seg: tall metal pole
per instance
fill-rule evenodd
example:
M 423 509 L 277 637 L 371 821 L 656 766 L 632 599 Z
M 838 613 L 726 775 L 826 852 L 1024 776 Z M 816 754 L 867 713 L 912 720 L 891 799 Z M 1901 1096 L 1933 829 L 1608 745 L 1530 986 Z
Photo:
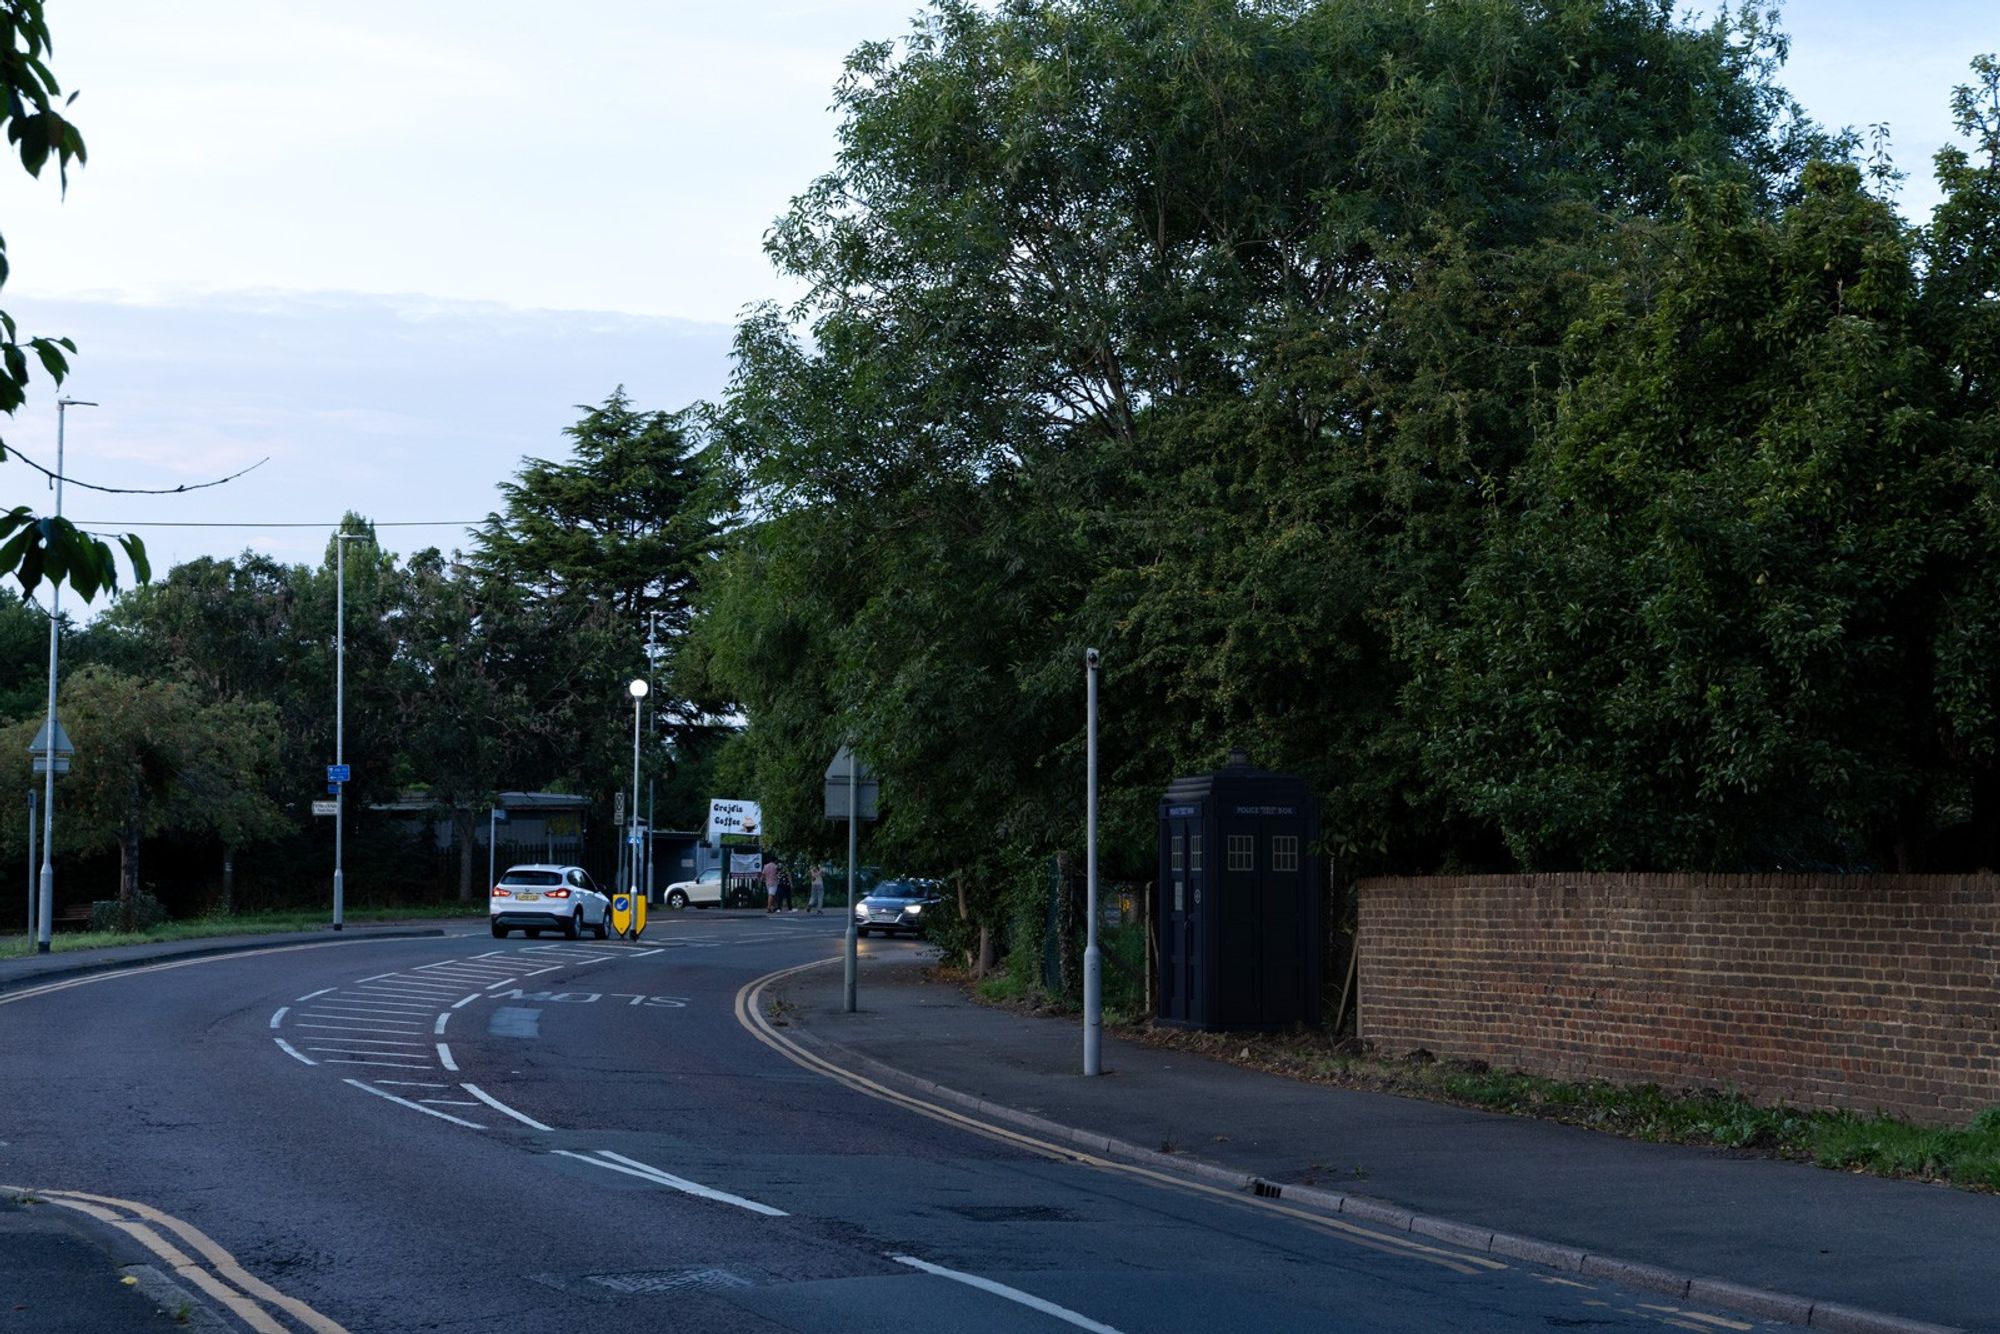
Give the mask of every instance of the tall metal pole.
M 629 687 L 634 703 L 632 790 L 627 837 L 631 852 L 628 892 L 635 901 L 639 895 L 638 843 L 629 841 L 639 833 L 638 804 L 640 765 L 641 716 L 644 698 L 651 688 L 645 678 L 634 678 Z M 630 937 L 637 940 L 641 905 L 634 901 L 632 908 Z
M 853 1013 L 857 1011 L 857 981 L 858 935 L 855 912 L 858 888 L 858 787 L 856 754 L 850 745 L 848 773 L 849 817 L 847 875 L 848 896 L 844 972 L 844 1012 Z
M 347 536 L 344 532 L 336 532 L 337 612 L 336 643 L 336 766 L 344 765 L 344 554 Z M 336 788 L 335 860 L 334 864 L 332 928 L 336 931 L 344 930 L 344 782 L 338 780 Z
M 48 953 L 51 948 L 53 885 L 52 853 L 56 735 L 56 714 L 60 583 L 51 581 L 49 662 L 45 748 L 44 755 L 46 769 L 43 808 L 43 831 L 42 860 L 39 876 L 39 912 L 36 936 L 38 953 Z M 54 517 L 61 518 L 65 455 L 66 408 L 72 405 L 97 406 L 92 402 L 58 398 L 58 454 L 54 480 L 55 500 Z
M 1099 911 L 1098 907 L 1097 812 L 1098 767 L 1097 763 L 1098 681 L 1099 653 L 1094 648 L 1086 650 L 1087 694 L 1087 805 L 1086 814 L 1087 944 L 1084 959 L 1084 1075 L 1093 1077 L 1101 1072 L 1101 957 L 1098 942 Z
M 497 884 L 496 873 L 497 833 L 497 805 L 489 809 L 489 874 L 488 879 L 489 891 Z
M 38 864 L 36 839 L 37 809 L 37 794 L 31 786 L 27 793 L 28 821 L 27 834 L 28 862 L 26 883 L 28 916 L 27 934 L 30 940 L 35 938 L 38 923 L 36 878 Z

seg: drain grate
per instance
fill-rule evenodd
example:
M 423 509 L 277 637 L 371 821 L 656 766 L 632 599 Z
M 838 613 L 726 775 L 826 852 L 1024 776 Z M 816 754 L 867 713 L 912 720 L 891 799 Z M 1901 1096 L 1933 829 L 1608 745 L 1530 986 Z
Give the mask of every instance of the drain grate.
M 976 1222 L 1056 1222 L 1075 1221 L 1075 1215 L 1068 1210 L 1051 1206 L 947 1206 L 951 1212 Z
M 749 1281 L 722 1269 L 709 1268 L 690 1270 L 640 1271 L 586 1275 L 589 1282 L 626 1294 L 654 1294 L 726 1290 L 753 1286 Z

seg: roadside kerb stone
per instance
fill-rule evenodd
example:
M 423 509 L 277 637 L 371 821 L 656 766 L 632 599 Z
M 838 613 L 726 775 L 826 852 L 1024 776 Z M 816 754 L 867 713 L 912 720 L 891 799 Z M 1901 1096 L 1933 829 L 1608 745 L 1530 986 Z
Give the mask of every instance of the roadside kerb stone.
M 1811 1328 L 1835 1331 L 1839 1334 L 1965 1334 L 1956 1328 L 1884 1315 L 1836 1303 L 1814 1303 L 1809 1323 Z
M 899 1069 L 830 1038 L 808 1032 L 802 1020 L 791 1023 L 793 1035 L 825 1052 L 837 1053 L 848 1069 L 866 1071 L 872 1076 L 1095 1153 L 1159 1167 L 1242 1192 L 1300 1203 L 1386 1228 L 1431 1237 L 1466 1249 L 1611 1281 L 1684 1300 L 1705 1302 L 1746 1313 L 1845 1334 L 1967 1334 L 1957 1327 L 1934 1324 L 1683 1273 L 1646 1263 L 1587 1253 L 1577 1248 L 1485 1229 L 1462 1222 L 1419 1215 L 1385 1202 L 1277 1182 L 1195 1159 L 1148 1149 L 1099 1133 L 1074 1128 L 950 1088 Z
M 1771 1319 L 1802 1326 L 1809 1325 L 1812 1312 L 1812 1302 L 1715 1278 L 1697 1278 L 1690 1285 L 1687 1296 L 1689 1301 L 1716 1305 Z

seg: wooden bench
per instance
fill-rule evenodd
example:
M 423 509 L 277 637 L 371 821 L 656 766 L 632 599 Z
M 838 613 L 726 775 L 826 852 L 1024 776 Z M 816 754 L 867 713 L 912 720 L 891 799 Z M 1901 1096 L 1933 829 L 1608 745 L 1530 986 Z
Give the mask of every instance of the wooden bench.
M 86 931 L 90 925 L 92 914 L 92 904 L 85 902 L 64 907 L 52 917 L 52 929 L 63 929 L 72 927 Z

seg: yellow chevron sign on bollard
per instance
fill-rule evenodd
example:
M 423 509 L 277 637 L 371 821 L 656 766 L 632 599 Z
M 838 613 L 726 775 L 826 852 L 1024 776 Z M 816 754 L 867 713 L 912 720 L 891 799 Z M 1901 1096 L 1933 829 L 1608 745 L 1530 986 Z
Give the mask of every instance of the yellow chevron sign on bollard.
M 613 929 L 621 938 L 629 934 L 633 920 L 633 896 L 621 893 L 613 897 L 611 907 L 611 917 Z
M 633 921 L 632 936 L 635 940 L 642 936 L 647 924 L 648 899 L 644 893 L 636 893 L 632 896 L 633 902 Z

